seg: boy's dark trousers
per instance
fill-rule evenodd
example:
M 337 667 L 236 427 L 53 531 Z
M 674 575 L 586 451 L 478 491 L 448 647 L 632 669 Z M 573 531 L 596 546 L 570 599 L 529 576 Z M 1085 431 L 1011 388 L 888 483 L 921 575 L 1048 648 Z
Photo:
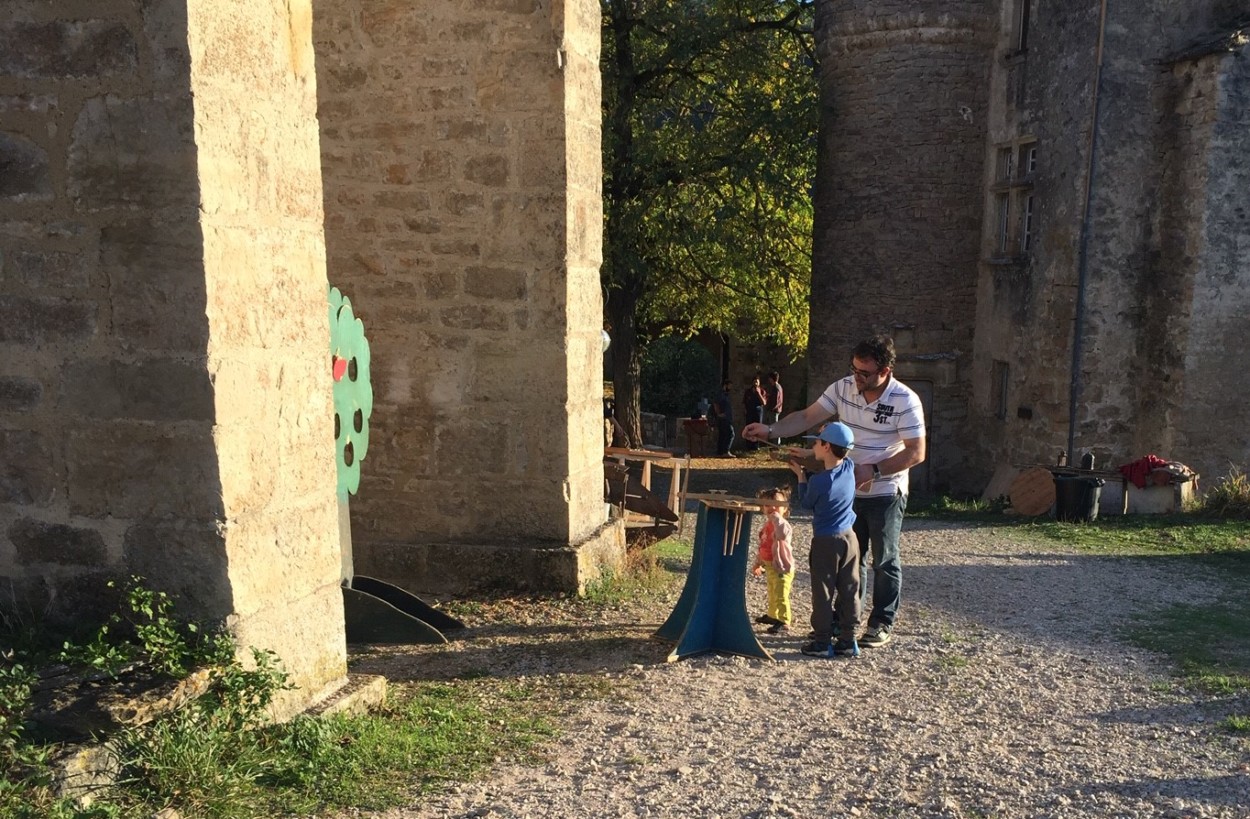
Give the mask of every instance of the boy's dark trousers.
M 809 565 L 812 587 L 812 606 L 811 625 L 817 641 L 831 642 L 833 621 L 833 600 L 837 601 L 840 635 L 849 640 L 857 634 L 860 615 L 859 587 L 860 583 L 860 552 L 857 538 L 853 530 L 849 529 L 836 535 L 818 535 L 813 537 L 809 555 Z

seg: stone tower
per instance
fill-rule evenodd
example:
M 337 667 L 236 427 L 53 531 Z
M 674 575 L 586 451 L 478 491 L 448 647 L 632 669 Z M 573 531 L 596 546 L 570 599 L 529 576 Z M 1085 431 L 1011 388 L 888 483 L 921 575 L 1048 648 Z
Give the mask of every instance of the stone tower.
M 810 350 L 812 396 L 844 373 L 852 345 L 865 335 L 884 331 L 894 336 L 900 355 L 899 376 L 921 394 L 929 426 L 929 461 L 912 474 L 913 485 L 921 489 L 958 462 L 968 385 L 960 366 L 971 350 L 975 313 L 975 270 L 981 233 L 981 189 L 991 56 L 997 24 L 997 3 L 985 0 L 915 2 L 910 0 L 826 0 L 817 4 L 816 40 L 820 58 L 821 137 L 817 170 Z

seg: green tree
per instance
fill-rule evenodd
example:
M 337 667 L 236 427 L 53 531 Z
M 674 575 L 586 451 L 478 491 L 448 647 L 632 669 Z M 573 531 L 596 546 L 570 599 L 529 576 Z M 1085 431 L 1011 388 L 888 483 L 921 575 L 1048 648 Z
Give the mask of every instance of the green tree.
M 748 341 L 770 340 L 789 348 L 796 359 L 806 348 L 812 224 L 811 187 L 814 179 L 818 106 L 812 35 L 812 0 L 602 0 L 603 41 L 605 257 L 603 273 L 617 415 L 635 443 L 640 443 L 639 410 L 641 347 L 654 337 L 671 334 L 688 337 L 702 327 Z

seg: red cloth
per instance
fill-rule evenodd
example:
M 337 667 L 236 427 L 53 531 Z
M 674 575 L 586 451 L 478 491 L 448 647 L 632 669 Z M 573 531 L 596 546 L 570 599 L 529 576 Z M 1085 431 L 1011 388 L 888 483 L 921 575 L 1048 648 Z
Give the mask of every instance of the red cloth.
M 1145 488 L 1150 480 L 1151 474 L 1153 470 L 1167 466 L 1167 461 L 1153 454 L 1149 454 L 1133 462 L 1120 466 L 1118 471 L 1139 488 Z

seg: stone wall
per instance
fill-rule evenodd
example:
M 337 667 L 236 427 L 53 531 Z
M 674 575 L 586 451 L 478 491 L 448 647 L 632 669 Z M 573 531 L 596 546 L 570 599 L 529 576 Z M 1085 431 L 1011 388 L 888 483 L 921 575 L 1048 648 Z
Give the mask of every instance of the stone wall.
M 981 233 L 983 153 L 987 115 L 989 62 L 997 20 L 991 0 L 937 3 L 861 1 L 817 4 L 817 19 L 822 117 L 818 160 L 812 289 L 810 398 L 845 374 L 850 350 L 858 340 L 877 331 L 893 334 L 900 354 L 898 377 L 930 394 L 929 462 L 917 485 L 947 486 L 962 467 L 975 313 L 975 269 Z
M 1206 184 L 1178 202 L 1186 210 L 1199 202 L 1203 213 L 1190 222 L 1189 235 L 1202 240 L 1181 245 L 1192 255 L 1193 298 L 1188 307 L 1190 319 L 1182 356 L 1177 356 L 1172 373 L 1177 385 L 1172 395 L 1173 407 L 1166 417 L 1174 429 L 1176 454 L 1208 478 L 1204 485 L 1209 487 L 1233 465 L 1250 468 L 1250 409 L 1238 397 L 1246 391 L 1250 364 L 1250 346 L 1245 345 L 1245 318 L 1250 311 L 1250 168 L 1245 161 L 1250 131 L 1250 48 L 1244 45 L 1235 51 L 1211 53 L 1186 65 L 1177 65 L 1173 72 L 1191 80 L 1178 117 L 1184 116 L 1200 134 L 1209 134 L 1205 152 L 1192 154 L 1193 172 L 1184 176 L 1192 185 L 1201 179 Z M 1139 450 L 1151 443 L 1142 441 Z
M 484 584 L 574 589 L 596 570 L 597 560 L 619 561 L 619 529 L 605 526 L 602 468 L 601 298 L 597 274 L 601 258 L 599 43 L 599 6 L 589 0 L 400 3 L 318 0 L 315 18 L 329 278 L 351 298 L 371 340 L 375 400 L 370 449 L 351 511 L 356 570 L 417 590 L 458 591 Z
M 1154 0 L 1133 10 L 1109 8 L 1090 219 L 1074 435 L 1076 452 L 1092 451 L 1099 465 L 1116 466 L 1151 452 L 1184 461 L 1211 477 L 1250 454 L 1226 405 L 1194 399 L 1205 390 L 1227 391 L 1227 378 L 1246 369 L 1226 366 L 1228 332 L 1245 304 L 1232 295 L 1246 279 L 1245 263 L 1229 250 L 1245 233 L 1246 186 L 1221 159 L 1245 147 L 1235 56 L 1210 56 L 1173 65 L 1167 59 L 1222 20 L 1220 4 Z M 1085 181 L 1088 173 L 1099 3 L 1073 1 L 1034 5 L 1027 54 L 1011 57 L 1011 31 L 1003 28 L 993 82 L 995 106 L 985 152 L 985 196 L 993 197 L 996 151 L 1020 138 L 1037 138 L 1038 167 L 1029 187 L 1036 200 L 1036 238 L 1027 256 L 994 260 L 995 218 L 987 209 L 979 278 L 972 428 L 977 431 L 968 452 L 973 475 L 987 476 L 996 464 L 1050 462 L 1067 445 Z M 993 362 L 1007 365 L 1006 410 L 1000 418 Z M 1220 123 L 1228 123 L 1222 139 L 1215 136 Z
M 309 6 L 298 0 L 184 2 L 183 0 L 13 1 L 0 21 L 0 382 L 0 560 L 5 610 L 38 620 L 48 611 L 81 618 L 104 605 L 104 577 L 136 573 L 177 596 L 182 612 L 229 623 L 244 643 L 277 650 L 299 687 L 278 709 L 295 708 L 345 673 L 327 351 L 326 289 Z

